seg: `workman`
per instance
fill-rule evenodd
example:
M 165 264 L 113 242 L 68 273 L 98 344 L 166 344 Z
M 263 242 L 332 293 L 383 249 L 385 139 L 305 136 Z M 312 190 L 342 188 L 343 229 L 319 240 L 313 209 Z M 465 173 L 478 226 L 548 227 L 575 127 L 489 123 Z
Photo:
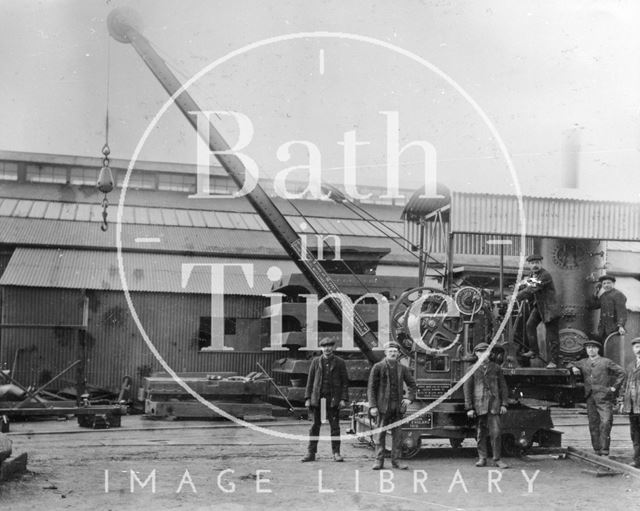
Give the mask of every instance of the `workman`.
M 340 453 L 340 434 L 339 419 L 340 409 L 345 407 L 348 400 L 348 376 L 344 360 L 334 354 L 335 348 L 335 340 L 326 336 L 318 342 L 322 352 L 321 356 L 316 357 L 312 360 L 308 376 L 305 394 L 305 404 L 313 421 L 309 434 L 310 436 L 307 453 L 300 461 L 309 462 L 315 461 L 318 443 L 317 437 L 320 431 L 322 416 L 322 406 L 324 402 L 324 409 L 330 428 L 333 460 L 337 462 L 343 462 L 344 458 Z
M 568 365 L 575 374 L 583 376 L 587 410 L 587 415 L 592 446 L 596 455 L 609 456 L 610 434 L 613 422 L 613 408 L 615 397 L 623 382 L 625 374 L 623 368 L 611 360 L 599 355 L 599 351 L 602 347 L 601 343 L 595 340 L 587 340 L 584 345 L 588 357 Z
M 490 438 L 491 443 L 493 463 L 496 467 L 505 469 L 510 467 L 501 460 L 502 437 L 501 432 L 501 415 L 507 413 L 508 388 L 500 365 L 490 359 L 490 356 L 486 356 L 482 363 L 464 383 L 465 406 L 468 418 L 476 420 L 478 460 L 475 465 L 480 468 L 487 465 L 488 452 L 487 437 Z M 481 358 L 489 347 L 487 343 L 481 342 L 474 349 L 474 354 Z
M 537 337 L 537 327 L 541 321 L 545 324 L 547 355 L 549 359 L 547 368 L 554 369 L 559 366 L 559 333 L 560 309 L 553 280 L 550 273 L 542 267 L 543 256 L 537 254 L 531 254 L 526 259 L 531 272 L 529 276 L 522 284 L 516 298 L 521 301 L 533 298 L 534 304 L 526 324 L 526 334 L 529 350 L 522 355 L 530 358 L 539 357 L 539 351 Z

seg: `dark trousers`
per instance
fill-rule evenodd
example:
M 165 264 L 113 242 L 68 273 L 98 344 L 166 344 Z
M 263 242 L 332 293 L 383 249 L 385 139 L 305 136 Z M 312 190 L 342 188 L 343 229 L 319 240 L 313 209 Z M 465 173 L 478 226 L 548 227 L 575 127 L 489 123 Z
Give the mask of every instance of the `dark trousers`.
M 636 463 L 640 463 L 640 414 L 635 414 L 631 413 L 629 416 L 630 428 L 630 432 L 633 445 L 634 453 L 633 457 Z
M 531 312 L 532 308 L 528 301 L 525 300 L 520 303 L 520 310 L 516 317 L 513 327 L 513 338 L 515 342 L 530 350 L 535 351 L 537 350 L 529 345 L 526 330 L 526 322 Z
M 479 458 L 484 459 L 488 458 L 488 451 L 487 438 L 490 437 L 491 446 L 494 460 L 499 460 L 501 457 L 501 420 L 499 414 L 488 413 L 478 416 L 476 425 L 477 431 L 477 446 Z
M 557 318 L 545 323 L 546 335 L 547 356 L 550 362 L 559 363 L 559 326 L 560 318 Z M 526 324 L 526 330 L 529 349 L 538 354 L 539 350 L 537 340 L 537 327 L 542 320 L 542 318 L 537 308 L 534 306 Z
M 340 409 L 339 407 L 331 407 L 331 398 L 326 398 L 326 415 L 330 428 L 330 433 L 332 437 L 339 437 L 340 435 L 339 417 Z M 309 409 L 312 415 L 313 423 L 308 434 L 312 437 L 316 437 L 320 434 L 321 420 L 321 406 L 311 406 Z M 308 452 L 316 454 L 317 450 L 318 440 L 309 439 Z M 332 439 L 331 444 L 333 453 L 340 453 L 340 440 Z
M 386 431 L 376 434 L 374 439 L 375 443 L 375 452 L 376 460 L 380 462 L 384 462 L 384 455 L 387 432 L 391 434 L 392 443 L 391 448 L 391 457 L 392 463 L 396 463 L 399 459 L 401 455 L 401 432 L 399 426 Z M 387 411 L 387 413 L 378 415 L 377 419 L 376 428 L 384 427 L 401 419 L 402 415 L 397 409 Z
M 613 422 L 613 402 L 606 398 L 606 394 L 600 393 L 592 394 L 586 399 L 587 409 L 587 414 L 592 446 L 594 451 L 608 454 L 610 445 L 610 434 Z

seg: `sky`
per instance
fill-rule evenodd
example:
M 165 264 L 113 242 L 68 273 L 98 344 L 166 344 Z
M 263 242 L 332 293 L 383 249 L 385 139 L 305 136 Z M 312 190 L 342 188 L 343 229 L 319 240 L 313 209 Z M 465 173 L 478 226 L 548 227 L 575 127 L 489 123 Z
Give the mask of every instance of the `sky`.
M 400 188 L 415 188 L 433 175 L 454 190 L 514 193 L 519 185 L 524 193 L 552 195 L 562 190 L 564 171 L 576 169 L 581 193 L 611 199 L 640 201 L 640 3 L 632 1 L 489 1 L 485 0 L 451 1 L 246 1 L 3 0 L 0 4 L 0 77 L 0 96 L 4 122 L 0 123 L 0 149 L 98 157 L 105 140 L 105 113 L 109 111 L 109 144 L 114 157 L 130 160 L 150 122 L 169 97 L 132 47 L 109 38 L 105 19 L 113 9 L 125 7 L 136 10 L 141 32 L 182 82 L 222 59 L 188 89 L 202 111 L 240 112 L 250 123 L 252 132 L 238 126 L 237 115 L 217 114 L 211 119 L 232 147 L 242 134 L 248 143 L 241 151 L 254 161 L 261 177 L 272 178 L 296 166 L 320 168 L 322 179 L 340 186 L 353 165 L 356 183 L 384 186 L 393 171 L 393 150 L 415 142 L 398 155 Z M 140 160 L 193 163 L 197 161 L 196 134 L 174 104 L 169 106 L 141 147 Z M 305 169 L 294 171 L 290 177 L 305 180 Z M 355 152 L 345 150 L 347 140 L 356 141 Z M 510 171 L 503 149 L 509 154 L 514 170 Z M 427 146 L 435 157 L 426 161 Z

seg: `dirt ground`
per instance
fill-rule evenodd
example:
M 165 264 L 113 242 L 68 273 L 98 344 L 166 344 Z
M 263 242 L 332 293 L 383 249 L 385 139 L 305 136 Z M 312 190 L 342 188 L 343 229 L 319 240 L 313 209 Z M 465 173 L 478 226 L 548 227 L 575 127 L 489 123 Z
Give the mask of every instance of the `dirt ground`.
M 343 443 L 344 464 L 330 460 L 328 444 L 321 444 L 318 462 L 303 464 L 298 461 L 306 449 L 305 443 L 249 430 L 226 423 L 187 421 L 162 422 L 146 420 L 139 416 L 123 417 L 123 427 L 109 430 L 91 430 L 79 428 L 74 420 L 12 423 L 10 435 L 15 454 L 29 453 L 29 473 L 16 480 L 0 484 L 0 509 L 15 511 L 30 509 L 113 510 L 181 509 L 188 510 L 331 509 L 404 510 L 496 509 L 544 510 L 636 510 L 640 497 L 640 480 L 626 475 L 599 478 L 581 471 L 592 467 L 572 459 L 556 459 L 551 455 L 532 456 L 524 459 L 507 459 L 511 466 L 508 470 L 474 467 L 475 443 L 466 439 L 462 449 L 453 451 L 444 441 L 436 441 L 408 462 L 409 471 L 371 471 L 373 452 L 352 438 Z M 554 417 L 556 428 L 566 432 L 564 444 L 588 449 L 586 418 L 580 414 Z M 631 449 L 628 430 L 623 418 L 617 418 L 612 437 L 612 458 L 628 462 Z M 303 435 L 308 431 L 308 422 L 288 420 L 261 424 L 275 431 Z

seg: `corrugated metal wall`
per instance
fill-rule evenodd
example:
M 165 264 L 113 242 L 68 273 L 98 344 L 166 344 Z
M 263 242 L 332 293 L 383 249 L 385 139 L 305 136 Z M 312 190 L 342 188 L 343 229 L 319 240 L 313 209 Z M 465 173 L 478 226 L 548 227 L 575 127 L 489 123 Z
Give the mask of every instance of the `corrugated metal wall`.
M 579 199 L 568 197 L 541 197 L 523 196 L 522 201 L 526 235 L 533 237 L 635 241 L 640 240 L 640 204 Z M 521 216 L 517 197 L 513 195 L 485 194 L 462 192 L 453 192 L 451 196 L 451 208 L 447 215 L 451 220 L 450 229 L 459 236 L 459 233 L 518 236 L 522 233 Z M 418 240 L 419 227 L 417 222 L 405 220 L 405 232 L 414 243 Z M 472 236 L 463 239 L 474 239 Z
M 16 363 L 16 377 L 23 385 L 36 385 L 44 383 L 68 366 L 79 357 L 76 351 L 77 331 L 66 329 L 56 329 L 3 328 L 0 349 L 0 363 L 6 363 L 9 369 Z M 25 324 L 80 324 L 82 320 L 83 294 L 76 290 L 44 290 L 37 292 L 28 288 L 3 288 L 2 323 Z M 76 376 L 73 370 L 63 375 L 58 385 L 64 385 L 67 380 L 74 383 Z
M 640 204 L 634 203 L 608 202 L 592 200 L 579 200 L 566 197 L 534 197 L 524 196 L 523 201 L 523 210 L 527 236 L 635 241 L 640 240 Z M 456 232 L 479 233 L 498 233 L 516 235 L 521 233 L 521 217 L 516 196 L 511 195 L 481 194 L 453 192 L 451 198 L 451 211 L 452 229 Z
M 0 251 L 0 278 L 1 278 L 13 254 L 14 248 L 4 247 Z M 0 291 L 0 319 L 2 316 L 2 307 L 3 299 L 2 294 Z M 3 331 L 4 330 L 0 329 L 0 346 L 2 345 Z M 0 359 L 0 364 L 2 361 Z
M 486 243 L 490 240 L 502 239 L 511 241 L 511 245 L 504 245 L 504 256 L 520 256 L 521 239 L 519 236 L 503 236 L 488 234 L 476 234 L 456 233 L 454 237 L 454 254 L 485 255 L 500 256 L 500 246 Z M 446 246 L 449 229 L 449 223 L 444 223 L 442 229 L 431 222 L 427 222 L 424 228 L 424 237 L 425 249 L 431 254 L 446 254 Z M 420 246 L 420 225 L 414 222 L 409 221 L 405 223 L 405 235 L 416 246 Z M 533 238 L 526 238 L 525 253 L 531 253 L 533 249 Z
M 233 371 L 243 374 L 257 370 L 256 361 L 269 369 L 274 361 L 285 356 L 287 352 L 268 352 L 259 350 L 260 315 L 267 301 L 260 297 L 225 296 L 225 316 L 238 318 L 237 336 L 225 336 L 225 344 L 238 350 L 226 352 L 203 352 L 198 350 L 198 336 L 200 316 L 210 316 L 210 297 L 206 295 L 185 295 L 150 293 L 132 293 L 132 299 L 138 316 L 150 339 L 163 359 L 177 372 Z M 122 293 L 105 291 L 88 291 L 90 308 L 87 336 L 87 379 L 90 384 L 117 391 L 124 375 L 132 375 L 135 387 L 139 387 L 145 374 L 163 369 L 145 342 L 135 323 Z M 68 330 L 54 329 L 7 329 L 0 345 L 0 364 L 4 362 L 10 367 L 19 348 L 16 376 L 19 381 L 25 384 L 38 383 L 57 373 L 76 359 L 74 333 Z M 2 316 L 2 323 L 80 323 L 82 316 L 83 292 L 78 290 L 8 287 L 3 288 L 5 305 Z M 66 379 L 75 381 L 75 374 L 71 371 Z

